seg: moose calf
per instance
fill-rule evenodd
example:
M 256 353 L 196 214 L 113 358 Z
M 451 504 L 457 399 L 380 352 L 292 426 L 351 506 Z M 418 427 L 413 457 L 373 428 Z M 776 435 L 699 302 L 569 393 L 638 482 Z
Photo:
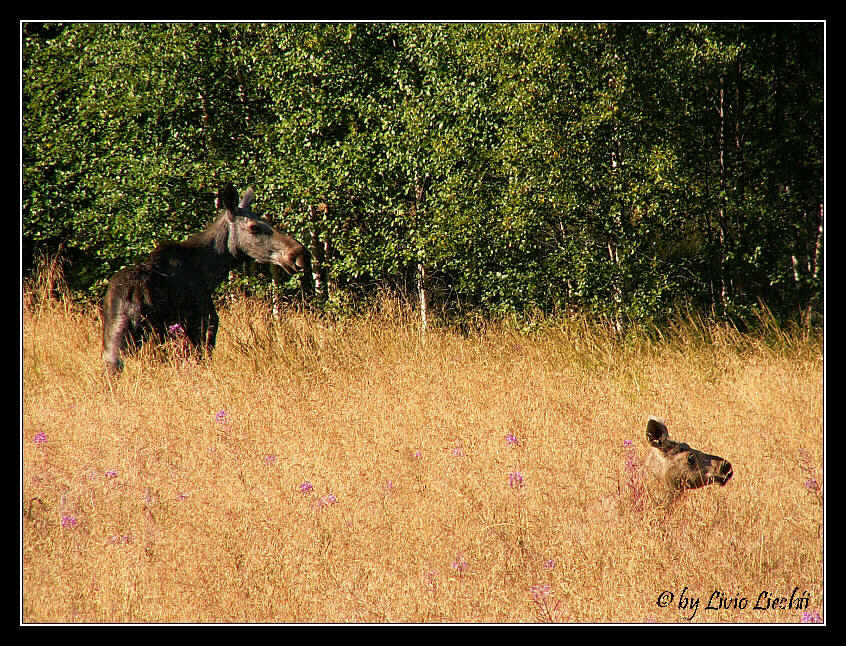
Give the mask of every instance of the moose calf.
M 679 492 L 689 489 L 694 489 L 716 483 L 723 486 L 730 480 L 733 474 L 732 465 L 722 457 L 708 454 L 692 448 L 686 443 L 673 441 L 669 437 L 667 428 L 662 421 L 654 417 L 650 417 L 647 424 L 646 435 L 650 447 L 644 465 L 648 470 L 672 492 Z

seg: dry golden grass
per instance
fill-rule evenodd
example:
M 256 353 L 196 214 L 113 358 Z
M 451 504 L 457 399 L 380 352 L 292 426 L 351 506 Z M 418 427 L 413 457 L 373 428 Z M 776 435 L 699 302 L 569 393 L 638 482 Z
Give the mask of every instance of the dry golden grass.
M 217 351 L 204 362 L 148 347 L 127 359 L 123 376 L 108 382 L 101 369 L 99 319 L 93 312 L 47 300 L 40 306 L 27 301 L 23 314 L 23 622 L 687 622 L 798 622 L 803 609 L 754 609 L 760 595 L 807 598 L 807 610 L 823 610 L 823 497 L 806 486 L 812 477 L 822 484 L 823 364 L 820 339 L 796 333 L 767 342 L 743 337 L 730 328 L 688 321 L 663 338 L 620 341 L 594 324 L 541 321 L 528 335 L 501 323 L 467 335 L 435 328 L 422 340 L 412 312 L 387 298 L 369 314 L 338 321 L 291 310 L 275 321 L 256 301 L 240 300 L 222 312 Z M 689 492 L 668 511 L 647 497 L 635 505 L 630 494 L 624 439 L 645 453 L 645 423 L 651 413 L 665 418 L 672 437 L 732 460 L 735 476 L 728 485 Z M 731 607 L 712 610 L 720 592 Z

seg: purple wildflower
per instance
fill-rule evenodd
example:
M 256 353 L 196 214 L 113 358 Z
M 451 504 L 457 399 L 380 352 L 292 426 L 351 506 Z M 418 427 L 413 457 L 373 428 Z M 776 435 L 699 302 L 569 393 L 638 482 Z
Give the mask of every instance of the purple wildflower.
M 133 539 L 132 535 L 113 535 L 107 540 L 111 544 L 127 544 L 131 543 Z
M 521 473 L 517 472 L 510 472 L 509 475 L 509 486 L 513 488 L 519 488 L 523 486 L 523 477 Z
M 34 439 L 34 443 L 37 444 L 41 444 L 46 443 L 47 439 L 46 433 L 42 432 L 35 433 Z
M 530 587 L 530 592 L 533 598 L 536 602 L 540 602 L 549 596 L 551 592 L 551 586 L 547 584 L 538 584 Z
M 505 440 L 508 445 L 519 445 L 519 441 L 517 437 L 512 433 L 509 433 L 505 435 Z
M 313 485 L 308 481 L 304 481 L 299 487 L 300 492 L 304 493 L 308 493 L 312 491 L 313 489 Z
M 628 449 L 626 453 L 625 465 L 626 471 L 632 474 L 638 469 L 638 462 L 635 451 L 633 447 L 633 442 L 630 440 L 624 440 L 623 446 Z
M 112 479 L 117 477 L 117 472 L 114 470 L 107 470 L 104 475 L 108 479 Z
M 823 621 L 821 616 L 817 610 L 804 610 L 801 615 L 800 620 L 801 623 L 822 623 Z
M 77 519 L 73 516 L 68 514 L 69 515 L 63 515 L 61 521 L 61 525 L 66 528 L 69 527 L 76 527 L 78 523 Z
M 458 554 L 455 561 L 451 564 L 452 568 L 456 570 L 460 573 L 462 573 L 469 569 L 469 563 L 464 559 L 463 555 Z
M 275 464 L 276 460 L 276 456 L 272 454 L 269 454 L 264 457 L 264 462 L 269 465 Z
M 215 418 L 218 423 L 225 424 L 228 420 L 227 414 L 225 410 L 221 410 L 216 413 Z
M 547 601 L 552 592 L 550 584 L 537 584 L 530 587 L 529 591 L 536 606 L 535 610 L 539 621 L 552 623 L 561 620 L 556 615 L 561 603 L 560 599 L 551 608 Z
M 816 492 L 820 490 L 820 486 L 816 479 L 812 478 L 809 478 L 804 485 L 806 489 L 812 492 Z
M 337 499 L 335 495 L 330 493 L 320 498 L 317 503 L 318 507 L 325 507 L 336 503 Z

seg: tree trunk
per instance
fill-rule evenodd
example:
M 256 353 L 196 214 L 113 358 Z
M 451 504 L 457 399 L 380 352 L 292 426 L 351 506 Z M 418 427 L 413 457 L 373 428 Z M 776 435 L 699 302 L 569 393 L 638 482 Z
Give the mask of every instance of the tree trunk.
M 611 287 L 613 302 L 613 312 L 612 319 L 615 332 L 619 335 L 623 332 L 621 313 L 622 297 L 622 289 L 620 283 L 620 263 L 618 250 L 616 244 L 613 244 L 610 237 L 607 242 L 607 247 L 609 254 L 609 258 L 614 268 Z
M 719 282 L 720 286 L 719 299 L 720 309 L 724 314 L 727 295 L 727 285 L 725 273 L 726 246 L 728 241 L 726 217 L 726 190 L 727 184 L 726 177 L 725 154 L 725 78 L 722 74 L 719 81 L 718 108 L 719 121 L 718 142 L 719 172 L 719 185 L 720 189 L 718 213 L 719 240 Z
M 279 286 L 280 267 L 274 264 L 270 264 L 271 276 L 271 310 L 273 318 L 277 320 L 281 317 L 280 309 Z
M 425 336 L 428 326 L 428 295 L 426 283 L 426 271 L 425 267 L 422 263 L 418 263 L 417 268 L 417 289 L 419 297 L 419 302 L 421 317 L 421 331 Z
M 791 260 L 793 272 L 794 281 L 797 285 L 800 281 L 799 270 L 799 263 L 796 255 L 791 255 Z
M 309 204 L 308 211 L 312 227 L 310 235 L 309 251 L 311 255 L 312 273 L 312 278 L 314 286 L 315 297 L 319 300 L 325 301 L 329 298 L 326 267 L 326 251 L 328 243 L 322 243 L 318 235 L 313 206 Z
M 201 127 L 202 136 L 207 152 L 211 151 L 211 145 L 210 143 L 211 135 L 209 131 L 209 123 L 210 119 L 207 102 L 207 98 L 203 93 L 199 93 L 198 97 L 200 101 L 202 126 Z
M 420 257 L 417 264 L 417 288 L 419 300 L 421 323 L 421 332 L 425 337 L 428 327 L 428 310 L 429 300 L 427 286 L 427 273 L 425 265 Z M 426 194 L 432 176 L 427 173 L 421 182 L 415 178 L 415 186 L 414 201 L 412 206 L 415 230 L 419 227 L 418 217 L 420 214 Z
M 321 270 L 326 287 L 326 293 L 328 299 L 337 289 L 337 282 L 330 277 L 328 269 L 328 264 L 334 256 L 334 253 L 330 242 L 327 235 L 322 242 L 322 256 L 323 264 Z
M 821 266 L 821 257 L 823 249 L 823 237 L 824 239 L 823 229 L 824 215 L 823 204 L 820 204 L 819 211 L 819 225 L 816 233 L 815 248 L 812 270 L 812 276 L 814 280 L 818 280 L 819 273 Z

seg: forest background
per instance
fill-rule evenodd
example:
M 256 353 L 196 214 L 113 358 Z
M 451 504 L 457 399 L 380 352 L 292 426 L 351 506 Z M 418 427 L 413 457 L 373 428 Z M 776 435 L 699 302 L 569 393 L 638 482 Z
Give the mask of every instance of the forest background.
M 61 257 L 69 287 L 78 300 L 98 300 L 111 273 L 149 253 L 159 239 L 182 239 L 211 221 L 214 193 L 223 181 L 256 188 L 256 208 L 312 249 L 317 300 L 338 306 L 388 288 L 449 316 L 583 312 L 612 322 L 618 329 L 630 321 L 661 321 L 681 310 L 693 309 L 742 324 L 763 306 L 779 320 L 821 321 L 823 303 L 824 22 L 797 23 L 443 24 L 418 23 L 116 24 L 22 23 L 22 228 L 24 277 L 41 254 Z M 268 269 L 252 267 L 236 274 L 223 288 L 294 296 L 304 287 L 300 278 L 285 280 Z

